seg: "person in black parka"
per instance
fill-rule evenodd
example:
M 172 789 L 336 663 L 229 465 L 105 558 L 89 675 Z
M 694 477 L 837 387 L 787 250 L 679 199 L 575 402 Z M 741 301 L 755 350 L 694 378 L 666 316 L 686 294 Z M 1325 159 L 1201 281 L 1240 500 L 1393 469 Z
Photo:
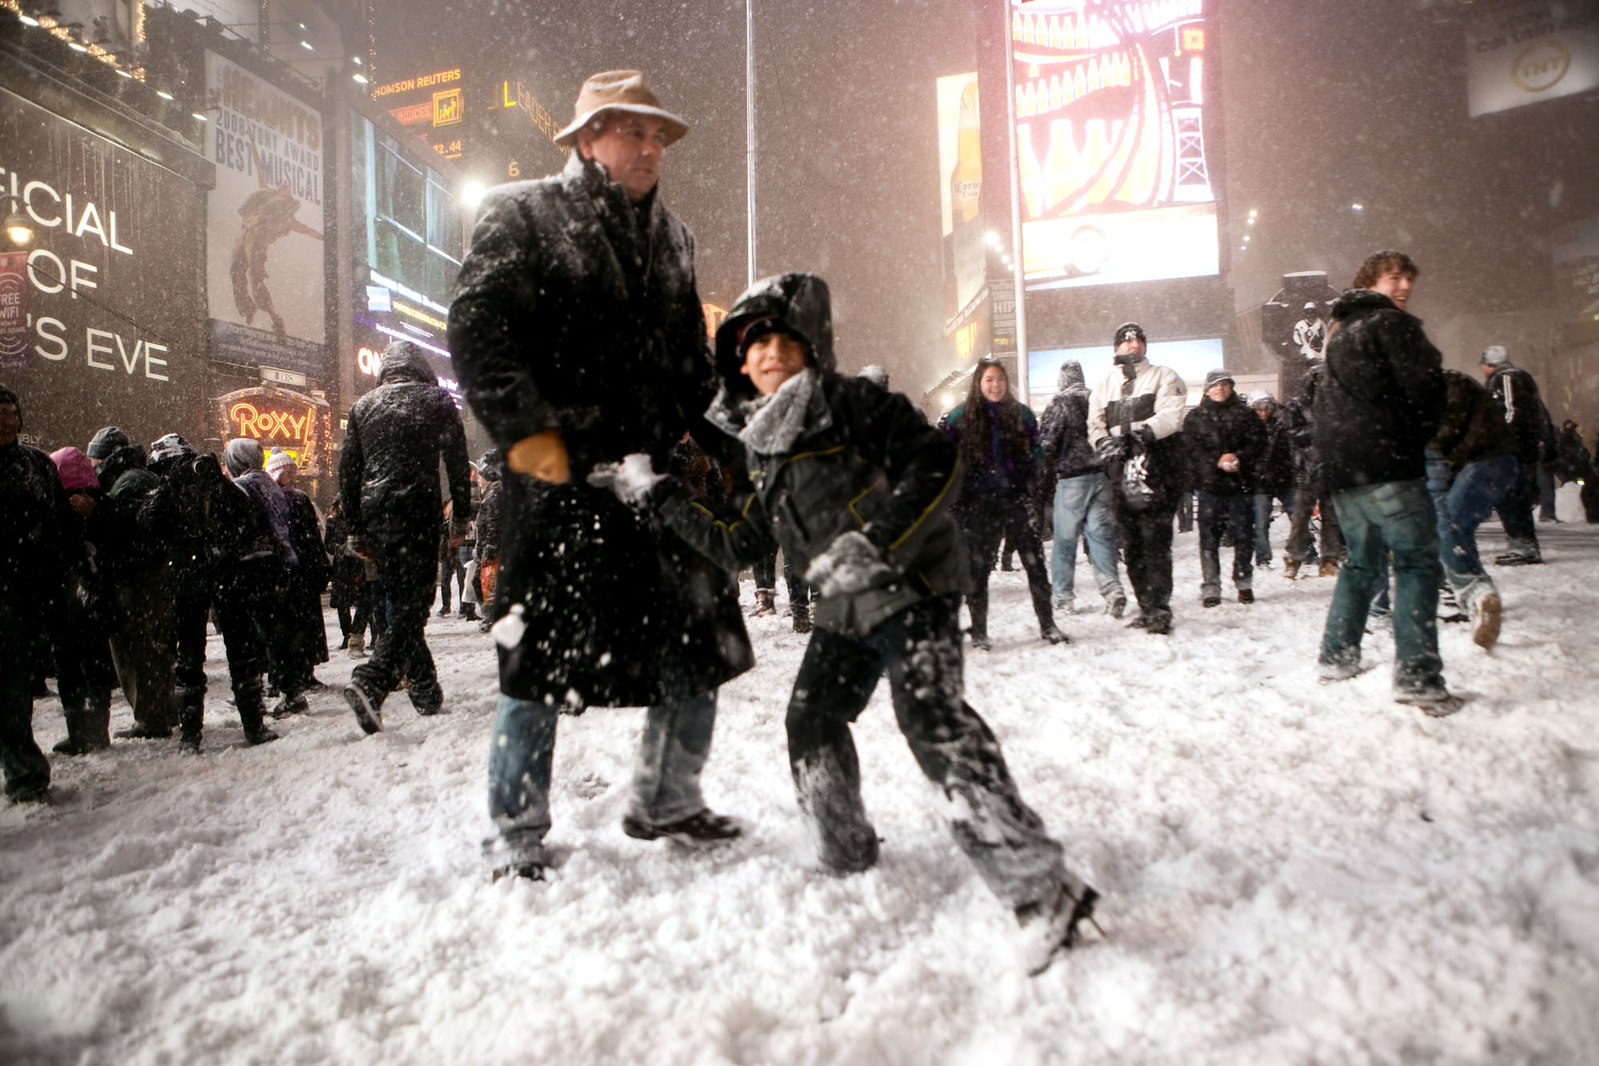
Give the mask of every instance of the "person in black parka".
M 1549 421 L 1536 381 L 1529 372 L 1514 365 L 1506 349 L 1498 344 L 1484 347 L 1479 359 L 1480 368 L 1488 388 L 1513 435 L 1519 478 L 1496 504 L 1510 548 L 1495 558 L 1498 565 L 1535 565 L 1543 562 L 1534 517 L 1534 508 L 1539 498 L 1538 474 L 1539 464 L 1545 457 L 1545 439 Z
M 43 629 L 62 586 L 64 565 L 60 550 L 72 513 L 56 467 L 49 455 L 18 440 L 23 423 L 20 400 L 14 392 L 0 384 L 0 761 L 6 798 L 21 804 L 49 800 L 50 763 L 33 738 L 31 717 L 34 640 Z
M 378 387 L 364 395 L 350 410 L 339 468 L 340 490 L 350 528 L 350 548 L 359 556 L 372 558 L 394 609 L 392 621 L 370 658 L 356 667 L 344 694 L 363 730 L 370 734 L 381 730 L 381 708 L 386 696 L 408 677 L 410 699 L 417 712 L 425 716 L 439 713 L 444 698 L 424 633 L 436 577 L 441 499 L 438 468 L 443 463 L 454 507 L 455 543 L 459 546 L 472 513 L 468 462 L 463 424 L 453 399 L 440 385 L 419 346 L 407 341 L 394 341 L 383 352 Z
M 232 694 L 247 745 L 259 745 L 279 738 L 265 723 L 263 674 L 269 665 L 262 620 L 268 617 L 281 593 L 283 562 L 267 521 L 246 490 L 227 476 L 214 455 L 199 455 L 180 434 L 170 432 L 150 446 L 149 469 L 160 481 L 151 494 L 150 514 L 166 550 L 167 585 L 174 598 L 176 703 L 181 747 L 197 754 L 202 742 L 207 681 L 205 670 L 208 624 L 213 619 L 223 640 Z
M 1202 401 L 1184 417 L 1183 430 L 1194 485 L 1197 490 L 1202 604 L 1206 607 L 1220 606 L 1221 596 L 1219 549 L 1223 528 L 1233 535 L 1232 578 L 1240 603 L 1253 603 L 1254 493 L 1265 440 L 1264 428 L 1258 417 L 1234 390 L 1234 380 L 1225 370 L 1219 369 L 1207 373 Z
M 1291 517 L 1294 508 L 1295 476 L 1292 440 L 1286 412 L 1270 392 L 1260 392 L 1249 400 L 1250 407 L 1261 421 L 1264 431 L 1264 444 L 1255 487 L 1255 566 L 1268 569 L 1273 560 L 1270 535 L 1274 503 L 1280 503 L 1286 516 Z
M 1426 486 L 1425 450 L 1442 418 L 1446 394 L 1440 354 L 1426 336 L 1420 320 L 1406 310 L 1417 270 L 1407 254 L 1386 250 L 1369 256 L 1355 276 L 1356 287 L 1345 291 L 1334 304 L 1323 377 L 1314 395 L 1314 443 L 1348 549 L 1327 616 L 1318 664 L 1323 681 L 1351 678 L 1361 670 L 1361 643 L 1383 552 L 1391 552 L 1396 583 L 1392 616 L 1395 645 L 1393 684 L 1395 698 L 1437 716 L 1454 712 L 1460 703 L 1446 688 L 1438 646 L 1436 618 L 1441 572 L 1435 507 Z
M 449 343 L 468 401 L 506 458 L 504 536 L 494 599 L 501 693 L 490 756 L 490 810 L 499 834 L 484 843 L 494 874 L 541 875 L 549 793 L 526 782 L 547 781 L 557 712 L 591 707 L 646 706 L 646 722 L 624 831 L 635 837 L 715 844 L 738 836 L 736 823 L 707 809 L 699 784 L 714 724 L 716 689 L 754 663 L 732 577 L 583 479 L 594 465 L 643 451 L 664 467 L 685 431 L 703 445 L 718 443 L 702 416 L 715 392 L 690 230 L 663 203 L 658 185 L 662 155 L 689 127 L 660 106 L 637 71 L 610 71 L 588 78 L 558 143 L 573 150 L 561 174 L 492 189 L 463 264 L 449 318 Z

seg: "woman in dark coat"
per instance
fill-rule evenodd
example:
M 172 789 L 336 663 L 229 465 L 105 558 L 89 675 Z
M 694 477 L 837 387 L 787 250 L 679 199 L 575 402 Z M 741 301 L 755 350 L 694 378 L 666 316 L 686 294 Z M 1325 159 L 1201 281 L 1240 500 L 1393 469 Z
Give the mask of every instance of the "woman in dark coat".
M 314 677 L 314 666 L 329 661 L 321 598 L 329 583 L 331 568 L 323 542 L 322 523 L 309 496 L 297 487 L 297 467 L 291 454 L 277 451 L 265 466 L 290 502 L 290 533 L 298 565 L 289 571 L 284 601 L 285 623 L 279 635 L 284 670 L 291 682 L 282 691 L 296 694 L 273 709 L 274 717 L 306 710 L 305 690 L 325 687 Z
M 1031 521 L 1032 486 L 1042 457 L 1034 413 L 1013 396 L 1005 367 L 996 361 L 979 361 L 966 402 L 949 411 L 942 424 L 946 435 L 957 447 L 965 477 L 954 511 L 967 549 L 972 582 L 968 603 L 971 617 L 970 637 L 974 647 L 988 649 L 988 577 L 1002 538 L 1015 546 L 1021 556 L 1042 638 L 1054 644 L 1069 640 L 1054 623 L 1050 585 L 1039 536 Z

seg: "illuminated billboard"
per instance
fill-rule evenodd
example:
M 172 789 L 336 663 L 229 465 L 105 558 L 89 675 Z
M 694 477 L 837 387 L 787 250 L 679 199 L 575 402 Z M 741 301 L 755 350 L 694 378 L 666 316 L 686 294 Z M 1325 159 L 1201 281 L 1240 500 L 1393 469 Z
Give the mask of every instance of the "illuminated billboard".
M 1219 273 L 1218 210 L 1206 156 L 1205 117 L 1206 0 L 1013 0 L 1010 31 L 1015 73 L 1016 144 L 1022 204 L 1025 283 L 1028 291 L 1214 275 Z
M 326 374 L 322 120 L 317 109 L 221 55 L 205 53 L 208 119 L 204 158 L 215 164 L 216 183 L 208 198 L 207 286 L 213 360 L 250 366 L 273 366 L 316 377 Z
M 936 81 L 941 199 L 941 228 L 944 262 L 944 315 L 947 333 L 952 331 L 980 294 L 986 277 L 987 258 L 980 202 L 982 179 L 977 73 L 941 77 Z

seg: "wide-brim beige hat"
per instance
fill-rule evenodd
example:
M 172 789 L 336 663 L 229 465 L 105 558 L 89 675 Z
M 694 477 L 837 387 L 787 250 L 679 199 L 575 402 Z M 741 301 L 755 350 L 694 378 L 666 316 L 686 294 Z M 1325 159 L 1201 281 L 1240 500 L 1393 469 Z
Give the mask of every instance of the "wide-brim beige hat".
M 577 132 L 596 116 L 606 111 L 623 111 L 652 116 L 663 120 L 666 125 L 667 145 L 675 142 L 688 132 L 689 126 L 682 118 L 662 108 L 657 98 L 645 86 L 642 73 L 636 70 L 616 70 L 594 74 L 585 81 L 578 96 L 572 122 L 553 137 L 554 142 L 561 147 L 571 147 L 575 142 Z

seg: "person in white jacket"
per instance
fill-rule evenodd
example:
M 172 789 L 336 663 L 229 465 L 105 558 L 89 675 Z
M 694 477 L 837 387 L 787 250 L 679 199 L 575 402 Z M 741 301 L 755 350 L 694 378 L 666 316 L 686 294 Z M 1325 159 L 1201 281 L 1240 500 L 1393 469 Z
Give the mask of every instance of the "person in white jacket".
M 1125 567 L 1141 611 L 1129 625 L 1161 636 L 1171 631 L 1172 554 L 1173 518 L 1183 493 L 1187 491 L 1181 432 L 1187 393 L 1186 384 L 1172 369 L 1148 363 L 1146 336 L 1141 326 L 1130 321 L 1116 328 L 1114 368 L 1090 393 L 1088 439 L 1106 463 L 1106 475 L 1113 489 L 1119 539 L 1124 551 Z

